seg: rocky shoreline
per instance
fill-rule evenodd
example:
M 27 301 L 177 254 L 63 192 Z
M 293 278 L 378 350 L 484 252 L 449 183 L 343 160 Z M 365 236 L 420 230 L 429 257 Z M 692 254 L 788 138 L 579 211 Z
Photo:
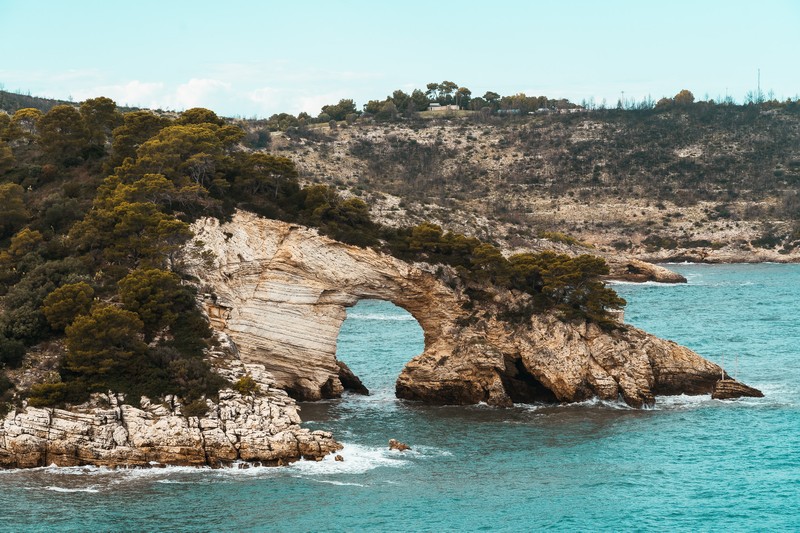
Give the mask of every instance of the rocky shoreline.
M 329 432 L 301 429 L 297 404 L 284 391 L 275 387 L 275 382 L 262 366 L 237 364 L 227 373 L 251 376 L 258 385 L 258 393 L 246 396 L 231 389 L 220 390 L 218 402 L 207 400 L 208 410 L 204 416 L 184 416 L 182 405 L 173 397 L 167 397 L 163 403 L 152 403 L 145 398 L 140 408 L 129 405 L 118 393 L 94 394 L 90 402 L 67 409 L 22 407 L 11 411 L 0 422 L 0 468 L 26 468 L 48 466 L 79 466 L 88 465 L 112 467 L 206 466 L 216 468 L 237 463 L 276 466 L 303 459 L 318 460 L 342 448 Z
M 525 314 L 529 295 L 498 289 L 489 299 L 472 300 L 451 270 L 422 263 L 413 265 L 375 251 L 347 245 L 319 235 L 315 230 L 259 217 L 251 213 L 238 212 L 229 223 L 204 218 L 193 227 L 205 261 L 189 267 L 199 283 L 201 302 L 222 347 L 208 355 L 214 368 L 232 383 L 247 374 L 258 385 L 252 394 L 223 389 L 216 400 L 206 400 L 206 414 L 188 417 L 185 407 L 173 396 L 159 403 L 143 398 L 138 408 L 116 393 L 95 394 L 89 402 L 66 409 L 19 406 L 0 419 L 0 468 L 59 466 L 153 467 L 171 465 L 219 467 L 235 464 L 281 465 L 301 459 L 318 460 L 342 448 L 329 432 L 301 429 L 297 401 L 339 397 L 345 389 L 364 389 L 357 377 L 336 358 L 336 340 L 348 307 L 365 298 L 388 300 L 408 310 L 424 329 L 425 351 L 407 364 L 396 382 L 397 397 L 435 404 L 487 404 L 501 407 L 530 402 L 577 402 L 593 397 L 609 400 L 621 399 L 633 407 L 653 405 L 658 395 L 711 393 L 723 370 L 690 350 L 624 324 L 609 332 L 589 323 L 567 323 L 550 316 Z M 625 257 L 612 264 L 612 278 L 676 283 L 686 280 L 660 266 Z M 725 390 L 726 397 L 759 392 L 732 381 Z
M 640 256 L 641 260 L 650 263 L 687 263 L 710 264 L 748 264 L 771 263 L 791 264 L 800 263 L 800 254 L 796 251 L 789 253 L 780 253 L 779 251 L 763 249 L 733 250 L 726 247 L 720 250 L 706 249 L 688 249 L 666 250 L 649 253 L 644 252 Z

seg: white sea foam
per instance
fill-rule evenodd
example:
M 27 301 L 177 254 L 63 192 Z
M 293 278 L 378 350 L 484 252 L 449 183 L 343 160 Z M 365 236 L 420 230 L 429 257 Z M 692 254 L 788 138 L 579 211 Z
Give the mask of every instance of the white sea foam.
M 409 314 L 403 315 L 391 315 L 372 313 L 347 313 L 347 319 L 366 320 L 397 321 L 415 321 L 416 319 Z
M 633 281 L 617 280 L 608 280 L 605 284 L 612 285 L 620 285 L 643 286 L 648 286 L 671 287 L 678 287 L 685 286 L 682 284 L 670 283 L 651 281 L 637 282 Z
M 110 468 L 102 466 L 85 466 L 63 467 L 53 464 L 47 467 L 28 469 L 24 471 L 39 471 L 54 475 L 79 476 L 122 475 L 133 477 L 157 475 L 161 473 L 184 473 L 195 472 L 203 470 L 212 470 L 207 467 L 173 466 L 166 466 L 158 468 L 142 467 L 124 467 Z
M 523 404 L 515 404 L 516 407 L 529 411 L 536 411 L 544 409 L 570 409 L 590 407 L 595 408 L 604 408 L 618 410 L 628 410 L 633 409 L 621 400 L 604 400 L 594 397 L 583 401 L 557 404 L 545 403 Z
M 301 461 L 291 464 L 288 469 L 302 476 L 313 475 L 344 474 L 362 474 L 379 467 L 388 467 L 399 468 L 408 464 L 408 452 L 401 453 L 384 448 L 370 447 L 354 444 L 343 443 L 345 447 L 337 453 L 342 456 L 343 461 L 336 461 L 334 455 L 328 455 L 321 461 Z
M 572 407 L 582 407 L 586 406 L 591 407 L 598 407 L 617 410 L 631 410 L 633 408 L 620 399 L 614 400 L 605 400 L 594 397 L 581 402 L 577 402 L 573 404 L 564 404 L 563 407 L 571 408 Z
M 716 400 L 712 400 L 710 394 L 698 395 L 692 395 L 680 394 L 682 395 L 657 396 L 655 405 L 652 409 L 657 410 L 688 409 L 694 409 L 704 405 L 710 405 Z
M 340 486 L 350 486 L 365 487 L 368 485 L 356 483 L 342 482 L 333 480 L 315 479 L 313 481 L 319 483 L 335 485 Z
M 411 452 L 418 452 L 419 456 L 424 457 L 432 457 L 432 458 L 445 456 L 452 456 L 453 454 L 451 451 L 432 446 L 418 445 L 413 445 Z M 404 453 L 409 453 L 407 452 L 401 452 Z
M 93 487 L 81 488 L 67 488 L 55 486 L 49 486 L 45 487 L 45 491 L 46 490 L 63 493 L 75 493 L 79 492 L 88 493 L 100 493 L 99 489 Z

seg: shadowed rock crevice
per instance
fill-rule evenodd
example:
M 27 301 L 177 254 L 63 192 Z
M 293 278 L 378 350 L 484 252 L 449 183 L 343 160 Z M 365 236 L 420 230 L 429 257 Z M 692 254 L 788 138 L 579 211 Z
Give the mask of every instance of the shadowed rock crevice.
M 343 389 L 349 391 L 363 395 L 369 395 L 369 390 L 362 382 L 343 361 L 337 360 L 337 364 L 339 367 L 339 373 L 338 377 Z
M 558 403 L 558 399 L 552 391 L 546 387 L 529 372 L 520 358 L 505 357 L 505 372 L 500 376 L 504 387 L 507 394 L 513 403 Z

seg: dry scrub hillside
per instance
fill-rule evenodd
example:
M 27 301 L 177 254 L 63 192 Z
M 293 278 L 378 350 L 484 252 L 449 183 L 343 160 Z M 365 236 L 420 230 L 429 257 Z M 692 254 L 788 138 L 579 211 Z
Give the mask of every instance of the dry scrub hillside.
M 687 108 L 662 111 L 603 111 L 523 117 L 490 117 L 480 115 L 384 122 L 366 121 L 273 133 L 269 151 L 294 158 L 305 181 L 324 183 L 367 199 L 377 220 L 397 225 L 428 220 L 514 248 L 531 246 L 542 236 L 558 241 L 569 241 L 566 235 L 593 246 L 599 251 L 626 251 L 648 260 L 758 261 L 796 261 L 800 256 L 800 113 L 795 109 L 699 104 Z

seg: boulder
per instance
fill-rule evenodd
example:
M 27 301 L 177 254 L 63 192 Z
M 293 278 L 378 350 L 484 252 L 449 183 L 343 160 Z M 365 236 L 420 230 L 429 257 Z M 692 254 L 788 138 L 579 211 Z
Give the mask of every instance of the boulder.
M 404 443 L 400 442 L 395 439 L 390 439 L 388 443 L 390 450 L 403 451 L 411 450 L 410 446 Z

